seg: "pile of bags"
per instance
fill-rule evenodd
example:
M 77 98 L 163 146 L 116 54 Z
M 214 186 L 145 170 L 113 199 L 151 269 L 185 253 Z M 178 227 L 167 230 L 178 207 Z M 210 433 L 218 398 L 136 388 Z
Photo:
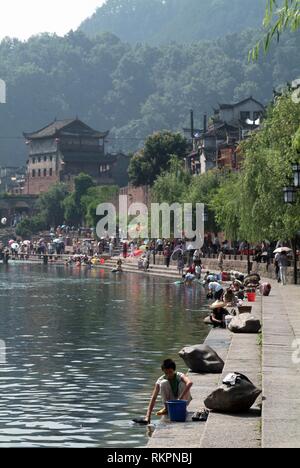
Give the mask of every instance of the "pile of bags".
M 262 391 L 255 387 L 253 383 L 245 376 L 239 373 L 232 373 L 227 375 L 223 381 L 222 385 L 209 395 L 204 402 L 206 408 L 217 412 L 228 413 L 244 413 L 250 410 Z

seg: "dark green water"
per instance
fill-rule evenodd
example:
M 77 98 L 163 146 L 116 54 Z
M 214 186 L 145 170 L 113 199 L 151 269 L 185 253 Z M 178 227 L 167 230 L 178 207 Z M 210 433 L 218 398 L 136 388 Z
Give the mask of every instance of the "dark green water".
M 99 270 L 81 270 L 50 266 L 12 265 L 6 267 L 0 264 L 0 348 L 4 341 L 6 348 L 6 362 L 0 364 L 0 446 L 35 447 L 138 447 L 147 444 L 147 433 L 145 428 L 136 427 L 131 424 L 131 418 L 145 414 L 154 383 L 161 374 L 160 365 L 163 359 L 170 357 L 177 361 L 179 370 L 186 371 L 183 361 L 176 354 L 185 345 L 203 343 L 208 329 L 201 323 L 207 311 L 204 290 L 199 286 L 188 288 L 174 285 L 171 280 L 127 274 L 121 277 Z

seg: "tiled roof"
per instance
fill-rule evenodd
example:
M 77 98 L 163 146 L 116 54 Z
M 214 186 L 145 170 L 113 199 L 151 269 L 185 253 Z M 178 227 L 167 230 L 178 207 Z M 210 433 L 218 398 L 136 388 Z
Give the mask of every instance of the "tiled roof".
M 237 107 L 249 101 L 252 101 L 256 103 L 263 108 L 264 108 L 263 104 L 258 101 L 251 96 L 251 97 L 245 99 L 237 103 L 229 104 L 219 104 L 219 106 L 220 110 L 231 109 L 235 107 Z
M 49 138 L 57 136 L 58 137 L 63 134 L 68 134 L 68 129 L 71 135 L 77 132 L 80 134 L 92 137 L 99 138 L 105 138 L 108 134 L 108 132 L 99 132 L 94 130 L 90 127 L 78 119 L 67 119 L 65 120 L 56 120 L 50 124 L 35 132 L 29 133 L 24 133 L 24 137 L 30 140 L 39 139 Z

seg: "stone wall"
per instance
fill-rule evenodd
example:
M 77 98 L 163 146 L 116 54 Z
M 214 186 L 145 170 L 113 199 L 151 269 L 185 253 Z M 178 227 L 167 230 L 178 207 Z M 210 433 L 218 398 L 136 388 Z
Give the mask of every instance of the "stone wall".
M 246 275 L 248 270 L 248 263 L 246 259 L 240 260 L 236 260 L 232 257 L 231 259 L 226 259 L 224 262 L 224 271 L 238 271 Z M 262 278 L 276 279 L 275 267 L 273 264 L 269 265 L 268 272 L 265 263 L 258 264 L 254 261 L 252 269 L 252 272 L 258 273 Z M 218 262 L 216 258 L 205 258 L 201 260 L 205 270 L 212 271 L 212 272 L 219 271 L 219 267 Z M 289 266 L 287 276 L 289 284 L 294 284 L 294 268 Z M 155 261 L 157 265 L 163 265 L 165 261 L 163 256 L 156 255 Z M 171 265 L 176 266 L 178 262 L 171 262 Z M 299 273 L 299 280 L 300 278 L 300 271 Z

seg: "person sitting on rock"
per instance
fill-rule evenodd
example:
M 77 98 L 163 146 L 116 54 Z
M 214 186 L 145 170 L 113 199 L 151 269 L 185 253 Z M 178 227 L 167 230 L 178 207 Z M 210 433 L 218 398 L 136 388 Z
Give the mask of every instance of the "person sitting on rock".
M 189 404 L 192 399 L 190 392 L 190 390 L 193 384 L 191 380 L 184 374 L 176 371 L 176 365 L 174 361 L 170 359 L 166 359 L 163 363 L 161 368 L 164 373 L 164 375 L 158 379 L 155 385 L 151 400 L 149 404 L 145 420 L 149 425 L 151 421 L 151 416 L 158 396 L 160 393 L 164 406 L 162 410 L 158 411 L 157 416 L 162 416 L 168 414 L 167 402 L 174 400 L 186 400 Z
M 225 319 L 225 318 L 228 314 L 228 310 L 224 308 L 226 306 L 225 302 L 220 301 L 216 301 L 215 303 L 210 306 L 210 308 L 212 311 L 210 317 L 211 323 L 213 324 L 214 328 L 226 328 Z

